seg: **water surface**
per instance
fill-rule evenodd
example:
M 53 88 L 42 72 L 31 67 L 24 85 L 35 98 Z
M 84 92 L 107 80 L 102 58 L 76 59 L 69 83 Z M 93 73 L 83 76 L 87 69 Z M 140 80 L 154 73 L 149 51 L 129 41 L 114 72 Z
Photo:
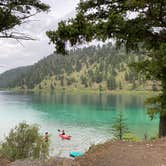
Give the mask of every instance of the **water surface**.
M 146 97 L 143 95 L 137 95 L 125 94 L 121 95 L 91 94 L 69 94 L 59 93 L 55 94 L 37 93 L 22 93 L 4 92 L 0 92 L 0 137 L 1 141 L 4 137 L 4 135 L 8 133 L 10 129 L 20 122 L 25 121 L 29 123 L 38 123 L 41 127 L 41 131 L 43 134 L 46 130 L 51 134 L 52 146 L 52 154 L 56 155 L 65 156 L 67 157 L 71 150 L 79 150 L 86 151 L 90 145 L 102 142 L 112 138 L 112 131 L 111 126 L 119 112 L 122 111 L 127 123 L 130 130 L 131 131 L 141 137 L 146 133 L 150 136 L 157 134 L 158 124 L 158 119 L 151 121 L 146 113 L 146 109 L 144 105 L 144 101 Z M 72 139 L 68 141 L 61 140 L 58 136 L 58 129 L 64 129 L 66 133 L 72 135 Z

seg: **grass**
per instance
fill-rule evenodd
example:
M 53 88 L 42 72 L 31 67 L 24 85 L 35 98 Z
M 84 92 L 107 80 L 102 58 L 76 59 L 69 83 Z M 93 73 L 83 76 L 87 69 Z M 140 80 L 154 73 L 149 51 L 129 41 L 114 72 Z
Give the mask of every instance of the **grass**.
M 88 88 L 79 88 L 66 87 L 62 88 L 55 88 L 54 90 L 48 89 L 23 89 L 19 88 L 5 89 L 1 89 L 4 90 L 16 92 L 40 92 L 51 93 L 49 92 L 54 93 L 58 93 L 56 92 L 60 93 L 73 94 L 111 94 L 115 95 L 120 94 L 139 95 L 145 95 L 149 96 L 156 95 L 160 93 L 160 91 L 155 91 L 139 90 L 114 90 L 110 91 L 112 90 L 107 90 L 99 91 L 99 89 L 98 88 L 94 89 Z

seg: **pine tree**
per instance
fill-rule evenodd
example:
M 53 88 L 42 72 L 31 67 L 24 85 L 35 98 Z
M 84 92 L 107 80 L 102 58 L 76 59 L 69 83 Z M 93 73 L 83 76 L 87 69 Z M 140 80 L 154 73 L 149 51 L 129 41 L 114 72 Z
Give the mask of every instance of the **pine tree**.
M 119 113 L 112 127 L 114 131 L 114 135 L 117 139 L 122 140 L 124 135 L 124 134 L 129 133 L 129 131 L 126 123 L 126 119 L 124 118 L 122 113 Z

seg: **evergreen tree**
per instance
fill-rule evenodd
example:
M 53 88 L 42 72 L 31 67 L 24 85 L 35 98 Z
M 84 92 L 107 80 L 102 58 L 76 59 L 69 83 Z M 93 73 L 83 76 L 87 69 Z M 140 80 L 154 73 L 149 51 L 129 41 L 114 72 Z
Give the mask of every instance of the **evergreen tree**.
M 126 122 L 126 120 L 124 118 L 122 113 L 119 113 L 119 114 L 116 119 L 112 127 L 114 131 L 114 135 L 117 139 L 122 140 L 124 135 L 124 134 L 129 133 L 128 128 Z
M 54 86 L 51 82 L 50 87 L 51 88 L 49 89 L 54 90 Z
M 153 91 L 157 91 L 157 87 L 155 82 L 153 82 L 152 89 Z
M 61 76 L 60 79 L 60 84 L 63 88 L 64 84 L 64 76 Z
M 103 90 L 103 89 L 102 85 L 99 85 L 99 92 L 102 92 Z
M 109 77 L 111 78 L 107 79 L 107 88 L 110 90 L 115 90 L 116 88 L 116 82 L 114 77 Z
M 122 84 L 123 83 L 119 82 L 119 87 L 120 91 L 122 88 Z
M 39 89 L 42 89 L 42 87 L 40 83 L 39 85 Z

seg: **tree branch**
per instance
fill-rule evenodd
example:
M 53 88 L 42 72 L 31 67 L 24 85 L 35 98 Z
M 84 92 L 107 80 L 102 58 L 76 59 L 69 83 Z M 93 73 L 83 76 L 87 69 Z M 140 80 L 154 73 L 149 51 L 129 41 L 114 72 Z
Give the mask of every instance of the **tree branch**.
M 13 32 L 9 34 L 4 34 L 0 35 L 0 38 L 9 38 L 17 40 L 37 40 L 33 38 L 22 33 Z M 18 34 L 18 35 L 17 36 L 17 34 Z

